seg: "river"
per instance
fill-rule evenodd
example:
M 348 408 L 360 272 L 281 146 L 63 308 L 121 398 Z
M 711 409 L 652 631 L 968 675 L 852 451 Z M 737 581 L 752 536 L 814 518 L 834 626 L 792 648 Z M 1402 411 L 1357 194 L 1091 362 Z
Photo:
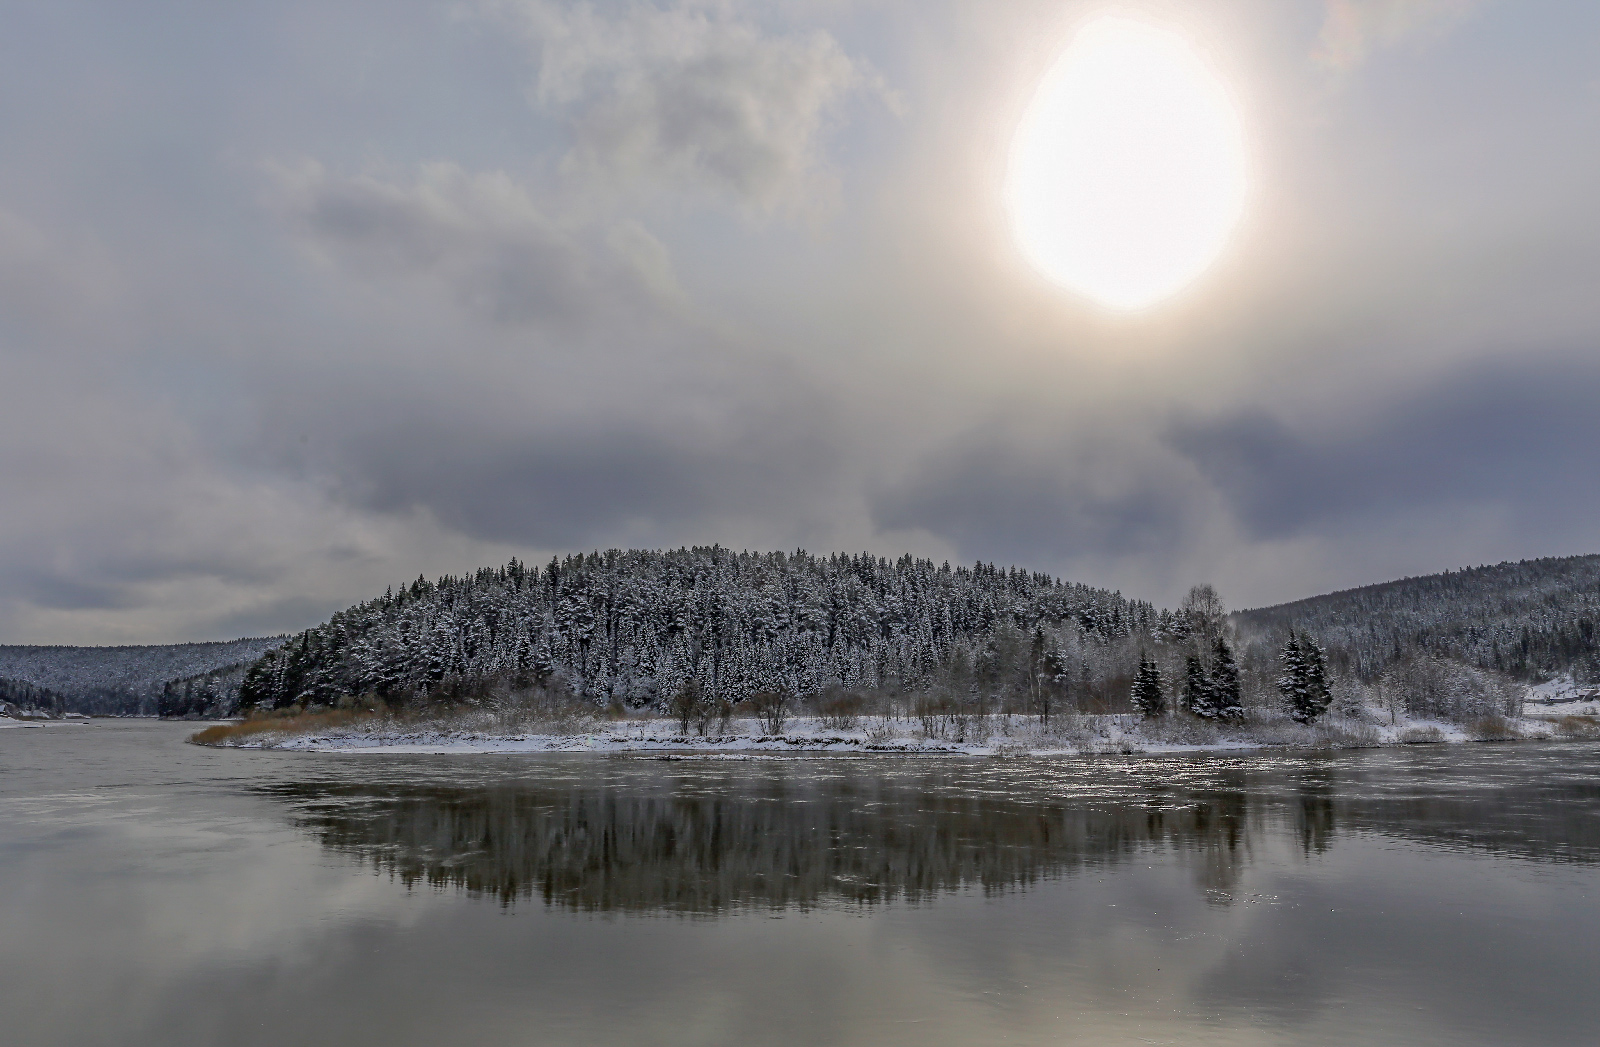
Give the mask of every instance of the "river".
M 618 755 L 414 756 L 213 750 L 184 744 L 194 726 L 137 720 L 0 731 L 0 1040 L 13 1045 L 647 1045 L 1306 1044 L 1594 1045 L 1600 1025 L 1600 746 L 1592 743 L 1407 747 L 1335 753 L 1220 754 L 1055 760 L 846 756 L 668 760 Z

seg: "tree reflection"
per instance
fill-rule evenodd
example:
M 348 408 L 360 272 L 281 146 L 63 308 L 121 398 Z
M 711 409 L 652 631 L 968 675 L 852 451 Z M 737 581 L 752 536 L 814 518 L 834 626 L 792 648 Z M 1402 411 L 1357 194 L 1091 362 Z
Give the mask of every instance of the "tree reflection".
M 868 761 L 822 773 L 768 766 L 734 772 L 656 773 L 640 770 L 604 779 L 519 777 L 466 782 L 332 780 L 273 786 L 268 790 L 294 806 L 296 821 L 325 845 L 414 887 L 454 888 L 513 904 L 525 898 L 576 911 L 716 913 L 740 908 L 915 903 L 957 890 L 1003 891 L 1164 850 L 1190 865 L 1208 899 L 1228 904 L 1245 871 L 1276 838 L 1313 861 L 1332 847 L 1338 832 L 1378 832 L 1456 848 L 1480 848 L 1530 858 L 1593 861 L 1600 853 L 1594 784 L 1580 780 L 1479 788 L 1460 776 L 1442 781 L 1403 767 L 1309 759 L 1293 768 L 1231 764 L 1128 764 L 1108 787 L 1104 769 L 1080 767 L 1073 777 L 1021 763 L 1002 770 L 879 774 Z

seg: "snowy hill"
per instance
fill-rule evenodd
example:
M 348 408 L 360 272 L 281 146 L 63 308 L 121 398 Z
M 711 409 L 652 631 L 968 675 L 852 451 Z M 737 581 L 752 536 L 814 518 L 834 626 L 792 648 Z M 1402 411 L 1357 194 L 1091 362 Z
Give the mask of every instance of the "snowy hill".
M 50 693 L 54 711 L 118 715 L 155 715 L 166 684 L 252 661 L 284 641 L 281 636 L 219 642 L 145 646 L 90 647 L 58 646 L 0 646 L 0 678 L 15 689 L 24 684 Z M 18 691 L 16 705 L 38 704 Z
M 1330 658 L 1363 678 L 1373 678 L 1396 659 L 1418 652 L 1452 658 L 1531 682 L 1569 674 L 1579 682 L 1600 683 L 1600 555 L 1512 562 L 1372 585 L 1265 608 L 1238 612 L 1232 618 L 1245 638 L 1278 643 L 1291 627 L 1313 633 L 1328 649 Z
M 1052 675 L 1074 674 L 1102 656 L 1108 642 L 1173 627 L 1172 615 L 1121 595 L 1031 572 L 985 564 L 956 568 L 906 556 L 892 561 L 867 554 L 737 553 L 716 546 L 668 551 L 620 550 L 567 557 L 541 569 L 517 563 L 432 582 L 423 580 L 335 615 L 328 623 L 302 633 L 252 667 L 241 694 L 246 707 L 281 708 L 295 703 L 330 704 L 346 696 L 374 694 L 390 699 L 442 689 L 459 698 L 498 681 L 554 681 L 599 704 L 657 705 L 686 688 L 733 703 L 775 686 L 804 697 L 827 690 L 926 685 L 937 676 L 1014 675 L 1033 658 L 1056 661 Z M 1122 673 L 1126 654 L 1120 647 L 1101 677 Z

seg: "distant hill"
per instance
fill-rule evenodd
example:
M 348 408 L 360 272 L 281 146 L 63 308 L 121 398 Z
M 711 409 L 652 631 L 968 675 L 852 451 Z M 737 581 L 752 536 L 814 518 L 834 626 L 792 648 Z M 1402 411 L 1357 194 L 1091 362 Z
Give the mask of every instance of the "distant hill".
M 283 642 L 283 636 L 218 642 L 144 646 L 89 647 L 59 646 L 0 646 L 0 681 L 17 694 L 15 705 L 39 704 L 25 700 L 24 686 L 43 690 L 51 703 L 50 711 L 108 715 L 156 715 L 167 684 L 234 668 L 241 677 L 243 667 Z
M 1509 562 L 1366 586 L 1270 607 L 1238 612 L 1232 617 L 1244 639 L 1279 644 L 1291 627 L 1311 632 L 1327 647 L 1331 658 L 1363 678 L 1371 679 L 1398 658 L 1420 651 L 1503 672 L 1530 682 L 1569 672 L 1581 682 L 1600 682 L 1600 555 Z

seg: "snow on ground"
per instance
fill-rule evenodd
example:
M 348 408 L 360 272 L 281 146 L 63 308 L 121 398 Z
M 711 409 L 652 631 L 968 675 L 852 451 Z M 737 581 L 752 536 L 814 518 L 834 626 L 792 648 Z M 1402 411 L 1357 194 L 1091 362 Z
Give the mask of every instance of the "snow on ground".
M 1569 676 L 1562 676 L 1548 682 L 1528 687 L 1524 710 L 1524 715 L 1540 717 L 1557 717 L 1569 715 L 1600 715 L 1600 687 L 1579 685 Z
M 1285 747 L 1345 748 L 1428 742 L 1460 743 L 1479 739 L 1458 723 L 1401 718 L 1392 723 L 1375 711 L 1360 719 L 1328 718 L 1311 728 L 1276 719 L 1233 728 L 1175 719 L 1146 722 L 1124 715 L 1069 716 L 1047 725 L 1019 716 L 992 716 L 978 728 L 924 730 L 919 722 L 863 718 L 855 729 L 829 729 L 816 718 L 796 718 L 780 733 L 768 733 L 754 720 L 732 720 L 725 732 L 683 733 L 676 721 L 653 719 L 590 722 L 581 729 L 563 732 L 472 730 L 442 722 L 431 725 L 380 720 L 318 733 L 251 735 L 235 743 L 240 747 L 341 753 L 472 754 L 566 752 L 676 754 L 736 758 L 781 753 L 952 754 L 979 756 L 1059 756 L 1089 754 L 1169 753 Z M 1511 722 L 1517 737 L 1546 740 L 1560 736 L 1551 720 L 1526 718 Z

